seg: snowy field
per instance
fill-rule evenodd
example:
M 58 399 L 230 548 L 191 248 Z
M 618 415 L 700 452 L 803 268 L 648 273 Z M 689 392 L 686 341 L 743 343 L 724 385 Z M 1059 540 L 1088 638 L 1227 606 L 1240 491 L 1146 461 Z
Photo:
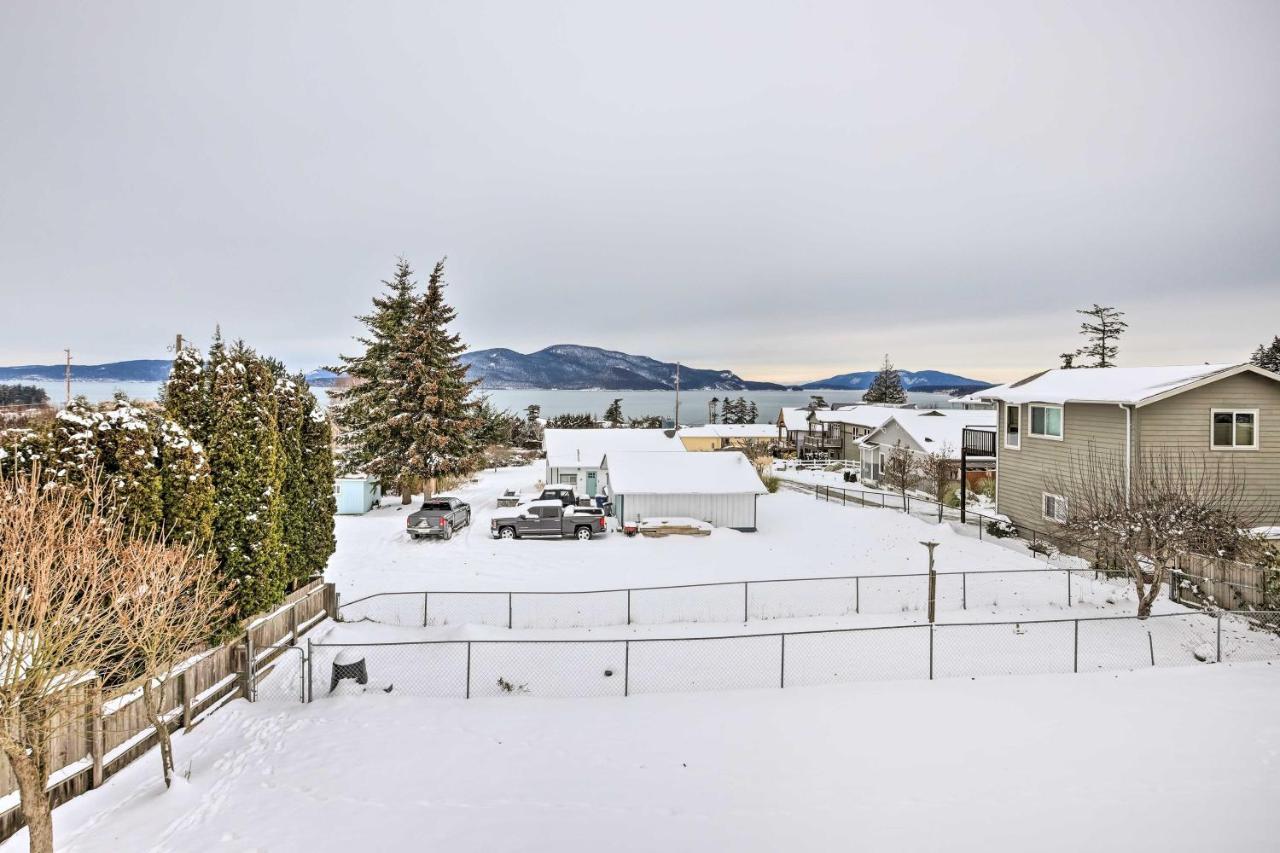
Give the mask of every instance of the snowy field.
M 343 603 L 376 593 L 426 590 L 571 591 L 773 579 L 923 573 L 929 567 L 923 540 L 937 541 L 937 571 L 1014 572 L 1078 564 L 1074 561 L 1048 562 L 1025 551 L 977 540 L 973 527 L 959 531 L 952 523 L 936 524 L 903 513 L 871 508 L 844 507 L 785 490 L 758 499 L 758 532 L 748 533 L 718 528 L 708 537 L 627 538 L 615 532 L 587 543 L 570 540 L 495 541 L 488 530 L 498 496 L 508 487 L 531 494 L 543 471 L 541 464 L 486 473 L 453 493 L 472 504 L 473 524 L 449 541 L 413 541 L 404 533 L 404 520 L 410 509 L 394 503 L 362 516 L 338 517 L 338 546 L 325 577 L 336 583 Z M 969 619 L 987 609 L 1012 618 L 1041 609 L 1066 611 L 1065 574 L 1054 573 L 1016 578 L 994 575 L 973 580 L 975 587 L 967 602 Z M 1091 582 L 1091 575 L 1074 585 L 1074 604 L 1115 613 L 1132 613 L 1136 609 L 1127 583 Z M 923 600 L 914 583 L 867 585 L 868 613 L 918 612 Z M 940 581 L 939 596 L 949 601 L 941 609 L 959 609 L 959 578 Z
M 307 706 L 235 702 L 176 743 L 180 774 L 174 789 L 165 793 L 151 755 L 130 766 L 103 788 L 69 802 L 54 814 L 60 850 L 75 853 L 130 851 L 579 851 L 1078 850 L 1274 850 L 1280 819 L 1274 805 L 1274 755 L 1280 740 L 1280 670 L 1265 663 L 1108 674 L 865 684 L 853 686 L 601 699 L 428 700 L 376 694 L 321 700 Z M 22 834 L 0 848 L 5 853 L 25 850 Z
M 1161 599 L 1158 619 L 1070 622 L 1135 612 L 1130 586 L 1075 573 L 1068 607 L 1064 571 L 1044 573 L 1045 559 L 899 512 L 845 507 L 786 491 L 760 497 L 757 534 L 717 529 L 708 537 L 628 538 L 616 533 L 591 541 L 495 541 L 487 528 L 504 488 L 532 492 L 542 468 L 491 471 L 454 493 L 473 504 L 474 524 L 447 542 L 409 540 L 399 504 L 337 521 L 338 548 L 328 571 L 345 601 L 391 591 L 489 590 L 490 595 L 441 597 L 375 598 L 381 620 L 325 623 L 312 633 L 314 702 L 299 704 L 300 656 L 286 654 L 260 686 L 258 703 L 233 702 L 175 741 L 180 779 L 164 792 L 152 754 L 54 812 L 60 851 L 317 851 L 439 849 L 455 851 L 732 850 L 1269 850 L 1280 828 L 1271 800 L 1274 754 L 1280 741 L 1280 664 L 1242 662 L 1280 656 L 1280 637 L 1223 620 L 1224 664 L 1202 664 L 1194 657 L 1216 642 L 1216 620 Z M 586 597 L 520 596 L 518 591 L 591 590 L 858 574 L 871 577 L 854 598 L 848 581 L 795 582 Z M 930 645 L 920 581 L 886 576 L 926 571 L 926 540 L 938 540 L 938 570 L 1003 573 L 970 577 L 962 610 L 953 578 L 939 579 L 939 626 Z M 366 693 L 329 695 L 328 675 L 341 643 L 389 644 L 361 647 L 371 675 Z M 0 847 L 0 853 L 26 849 L 22 833 Z

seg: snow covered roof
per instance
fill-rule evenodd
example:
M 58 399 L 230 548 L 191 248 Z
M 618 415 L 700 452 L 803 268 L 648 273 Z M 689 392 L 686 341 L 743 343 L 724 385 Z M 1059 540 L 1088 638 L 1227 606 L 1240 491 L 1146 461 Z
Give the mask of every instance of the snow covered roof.
M 547 455 L 547 465 L 551 467 L 598 467 L 606 453 L 624 451 L 684 451 L 683 444 L 662 429 L 549 429 L 544 431 L 543 445 Z
M 744 454 L 737 452 L 685 453 L 623 452 L 609 453 L 604 460 L 610 494 L 765 494 L 766 490 L 754 466 Z
M 1280 376 L 1250 364 L 1203 364 L 1180 366 L 1053 369 L 1010 384 L 998 386 L 976 393 L 979 398 L 1018 404 L 1035 402 L 1057 404 L 1072 402 L 1095 403 L 1120 403 L 1140 406 L 1155 402 L 1201 385 L 1245 372 L 1251 372 L 1280 381 Z
M 803 431 L 809 428 L 809 416 L 811 411 L 818 423 L 847 423 L 874 428 L 881 424 L 894 413 L 905 410 L 900 407 L 883 406 L 867 404 L 835 409 L 782 408 L 781 413 L 786 431 Z
M 976 428 L 994 430 L 996 425 L 996 411 L 990 410 L 899 410 L 878 429 L 863 438 L 864 443 L 875 444 L 894 423 L 921 449 L 930 453 L 939 452 L 945 445 L 958 458 L 965 428 Z
M 779 428 L 774 424 L 709 424 L 702 426 L 681 428 L 678 433 L 679 437 L 703 438 L 744 439 L 757 438 L 764 439 L 777 438 Z

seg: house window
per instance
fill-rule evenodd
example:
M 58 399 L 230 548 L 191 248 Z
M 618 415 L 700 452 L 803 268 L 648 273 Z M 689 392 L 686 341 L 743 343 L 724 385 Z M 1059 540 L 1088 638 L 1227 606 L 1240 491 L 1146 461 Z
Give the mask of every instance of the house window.
M 1057 439 L 1061 440 L 1063 436 L 1063 408 L 1055 406 L 1031 405 L 1029 408 L 1030 434 L 1036 437 Z
M 577 473 L 562 473 L 559 477 L 559 483 L 563 485 L 576 486 L 577 484 Z
M 1258 410 L 1225 410 L 1213 409 L 1212 414 L 1211 441 L 1211 449 L 1246 450 L 1259 449 L 1258 427 Z
M 1042 510 L 1043 518 L 1060 524 L 1064 524 L 1067 520 L 1067 499 L 1061 496 L 1045 493 L 1042 496 L 1043 505 Z
M 1018 449 L 1020 445 L 1020 406 L 1006 404 L 1005 409 L 1005 448 Z

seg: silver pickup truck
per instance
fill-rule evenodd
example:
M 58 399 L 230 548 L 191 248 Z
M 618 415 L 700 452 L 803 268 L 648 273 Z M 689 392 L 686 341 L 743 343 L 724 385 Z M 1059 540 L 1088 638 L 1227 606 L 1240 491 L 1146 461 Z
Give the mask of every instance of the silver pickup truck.
M 406 529 L 410 536 L 415 540 L 430 536 L 440 537 L 446 540 L 451 539 L 455 530 L 471 523 L 471 507 L 457 498 L 446 496 L 438 496 L 425 500 L 420 508 L 406 518 Z
M 591 507 L 564 506 L 558 499 L 535 500 L 515 508 L 508 513 L 495 515 L 491 522 L 491 533 L 494 538 L 508 539 L 523 538 L 558 538 L 571 536 L 584 542 L 606 532 L 606 519 L 602 509 Z

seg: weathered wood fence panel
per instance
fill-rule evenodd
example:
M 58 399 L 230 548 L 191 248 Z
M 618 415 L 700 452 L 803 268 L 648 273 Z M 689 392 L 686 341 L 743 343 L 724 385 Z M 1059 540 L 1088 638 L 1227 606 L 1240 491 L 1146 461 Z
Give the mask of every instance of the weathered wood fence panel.
M 317 579 L 288 596 L 283 604 L 270 614 L 247 621 L 245 632 L 234 641 L 196 656 L 176 667 L 170 678 L 161 685 L 162 713 L 171 732 L 192 727 L 227 701 L 244 696 L 250 647 L 259 651 L 259 667 L 279 654 L 327 616 L 336 616 L 337 595 L 333 585 Z M 146 715 L 141 689 L 142 679 L 113 688 L 104 696 L 95 680 L 75 686 L 74 706 L 85 709 L 79 713 L 67 712 L 57 725 L 50 745 L 51 791 L 55 806 L 93 788 L 154 747 L 157 738 Z M 24 825 L 18 810 L 17 783 L 7 759 L 0 754 L 0 842 Z

